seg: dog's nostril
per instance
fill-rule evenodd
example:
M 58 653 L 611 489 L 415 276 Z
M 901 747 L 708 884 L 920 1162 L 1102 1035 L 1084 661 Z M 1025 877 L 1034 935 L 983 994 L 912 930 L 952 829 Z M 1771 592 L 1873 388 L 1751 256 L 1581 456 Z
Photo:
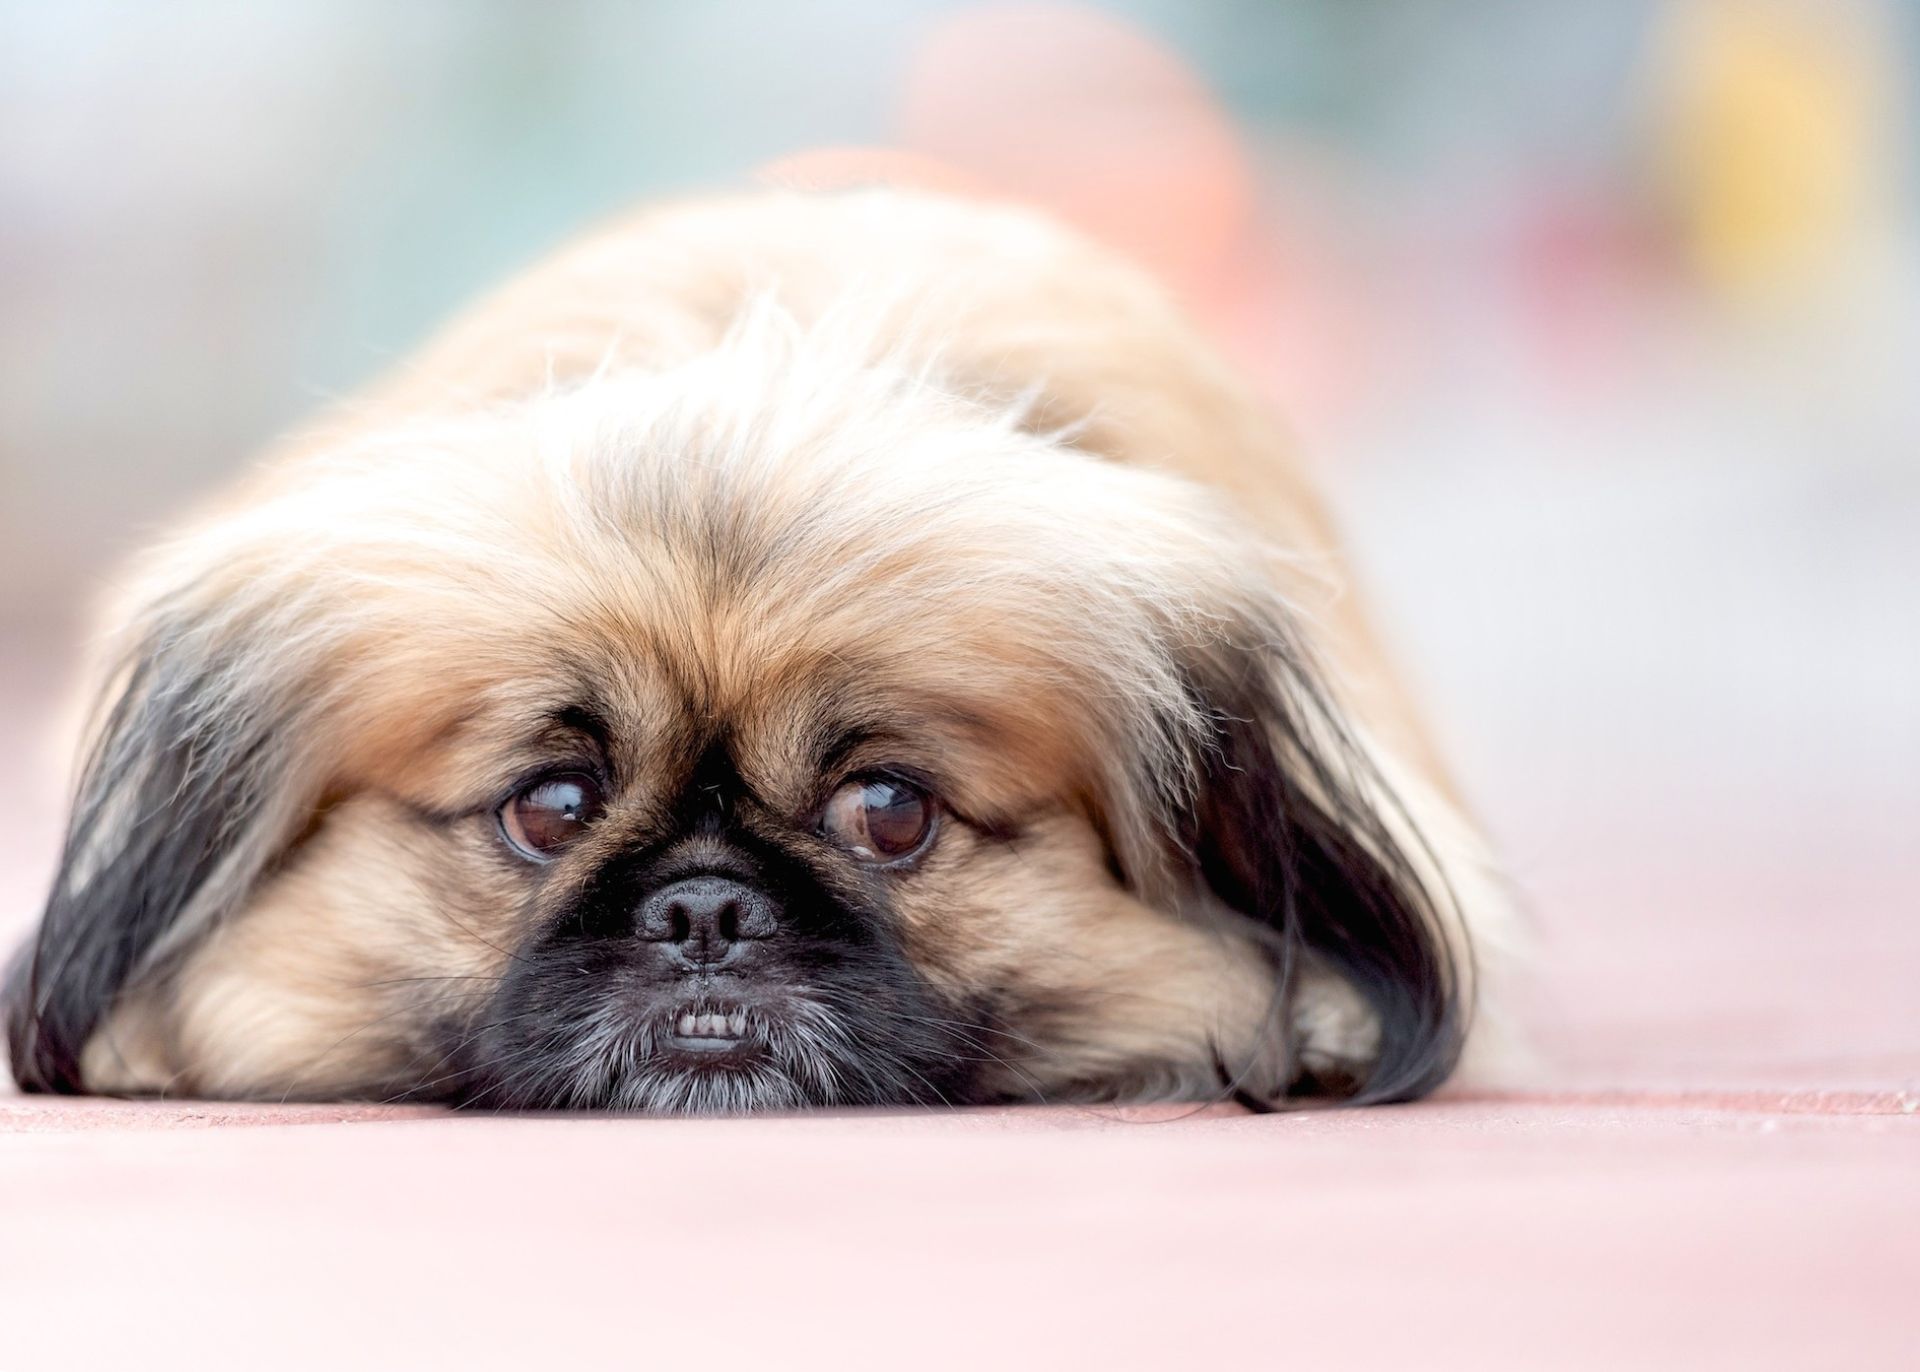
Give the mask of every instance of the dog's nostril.
M 769 896 L 740 882 L 716 876 L 701 876 L 676 881 L 646 896 L 637 910 L 636 931 L 640 938 L 670 947 L 674 958 L 692 964 L 715 964 L 727 959 L 741 941 L 771 938 L 777 931 L 777 911 Z

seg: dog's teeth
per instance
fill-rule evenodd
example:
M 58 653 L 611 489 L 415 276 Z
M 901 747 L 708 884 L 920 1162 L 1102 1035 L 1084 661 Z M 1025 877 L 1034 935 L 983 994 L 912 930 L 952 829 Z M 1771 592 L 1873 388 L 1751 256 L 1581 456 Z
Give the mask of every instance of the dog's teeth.
M 747 1016 L 744 1010 L 729 1011 L 683 1011 L 676 1017 L 673 1030 L 681 1038 L 743 1038 L 747 1025 Z

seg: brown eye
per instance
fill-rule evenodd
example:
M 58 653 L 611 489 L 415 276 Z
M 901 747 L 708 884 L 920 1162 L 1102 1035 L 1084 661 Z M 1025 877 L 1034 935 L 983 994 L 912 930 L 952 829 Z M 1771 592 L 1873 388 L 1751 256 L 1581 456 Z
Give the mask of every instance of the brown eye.
M 824 835 L 864 861 L 885 862 L 911 855 L 926 843 L 934 824 L 935 804 L 927 794 L 906 782 L 888 777 L 863 777 L 844 783 L 829 800 L 821 821 Z
M 541 778 L 511 797 L 500 809 L 500 828 L 516 850 L 524 856 L 537 861 L 547 861 L 574 840 L 601 811 L 603 794 L 597 781 L 583 773 L 568 773 Z

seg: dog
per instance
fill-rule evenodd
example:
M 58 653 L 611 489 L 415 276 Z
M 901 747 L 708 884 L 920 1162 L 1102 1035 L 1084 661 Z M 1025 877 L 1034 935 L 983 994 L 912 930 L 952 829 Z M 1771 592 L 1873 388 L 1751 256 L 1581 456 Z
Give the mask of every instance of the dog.
M 27 1091 L 318 1100 L 432 1100 L 485 1108 L 715 1113 L 831 1106 L 1183 1100 L 1392 1102 L 1428 1094 L 1489 1041 L 1489 965 L 1512 919 L 1503 885 L 1355 600 L 1328 519 L 1277 423 L 1145 275 L 1030 209 L 873 187 L 835 193 L 758 192 L 652 208 L 572 247 L 478 305 L 389 378 L 280 445 L 246 481 L 147 557 L 118 606 L 61 864 L 40 925 L 10 972 L 6 1004 L 13 1073 Z

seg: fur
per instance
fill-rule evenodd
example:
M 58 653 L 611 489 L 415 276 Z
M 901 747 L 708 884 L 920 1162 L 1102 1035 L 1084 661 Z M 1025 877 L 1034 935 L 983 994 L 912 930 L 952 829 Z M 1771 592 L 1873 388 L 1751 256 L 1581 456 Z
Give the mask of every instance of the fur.
M 13 1072 L 27 1089 L 695 1111 L 1025 1099 L 1408 1099 L 1437 1087 L 1483 1030 L 1484 964 L 1503 942 L 1506 906 L 1421 728 L 1345 587 L 1329 526 L 1273 424 L 1145 279 L 1036 215 L 927 195 L 763 195 L 660 209 L 592 238 L 485 303 L 389 381 L 282 447 L 230 498 L 153 555 L 125 606 L 55 890 L 7 992 Z M 666 1044 L 674 1009 L 632 933 L 633 902 L 683 871 L 720 871 L 769 890 L 788 915 L 752 993 L 752 1060 L 694 1066 Z M 814 821 L 839 780 L 877 770 L 919 778 L 942 810 L 936 841 L 910 869 L 863 868 L 822 838 Z M 608 807 L 554 863 L 532 866 L 503 845 L 497 815 L 518 784 L 562 764 L 604 780 Z

